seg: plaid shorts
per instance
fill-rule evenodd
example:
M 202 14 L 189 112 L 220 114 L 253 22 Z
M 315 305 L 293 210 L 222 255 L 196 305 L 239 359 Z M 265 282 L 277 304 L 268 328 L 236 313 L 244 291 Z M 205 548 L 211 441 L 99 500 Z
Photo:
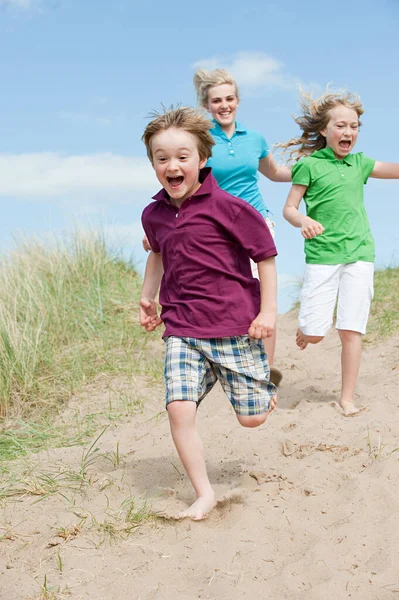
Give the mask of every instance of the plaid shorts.
M 166 405 L 175 400 L 193 401 L 199 404 L 219 380 L 236 413 L 240 415 L 258 415 L 268 411 L 272 397 L 276 394 L 276 387 L 270 381 L 270 371 L 262 340 L 253 340 L 245 335 L 235 337 L 203 339 L 170 336 L 166 339 L 165 374 L 166 396 Z

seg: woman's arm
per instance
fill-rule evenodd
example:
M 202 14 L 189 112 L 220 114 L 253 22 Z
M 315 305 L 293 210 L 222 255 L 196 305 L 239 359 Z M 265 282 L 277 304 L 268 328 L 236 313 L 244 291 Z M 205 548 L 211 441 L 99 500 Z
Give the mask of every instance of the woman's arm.
M 270 152 L 266 157 L 259 160 L 259 164 L 258 168 L 259 172 L 272 181 L 277 182 L 291 182 L 291 169 L 284 165 L 278 165 L 278 164 Z
M 390 179 L 399 179 L 399 163 L 391 163 L 376 161 L 372 172 L 369 176 L 373 178 Z
M 293 184 L 290 191 L 283 210 L 283 215 L 286 220 L 295 227 L 301 228 L 301 233 L 305 239 L 311 239 L 323 233 L 324 229 L 323 225 L 307 216 L 300 213 L 298 209 L 301 201 L 308 187 L 304 185 Z

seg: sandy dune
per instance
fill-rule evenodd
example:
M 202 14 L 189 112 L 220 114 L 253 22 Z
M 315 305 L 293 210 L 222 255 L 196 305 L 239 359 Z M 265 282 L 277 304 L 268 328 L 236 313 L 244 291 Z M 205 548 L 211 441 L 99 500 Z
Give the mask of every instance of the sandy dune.
M 115 600 L 226 599 L 277 600 L 397 600 L 399 596 L 399 457 L 399 417 L 399 335 L 365 352 L 358 389 L 358 402 L 369 409 L 352 418 L 344 418 L 333 406 L 339 387 L 339 340 L 334 331 L 323 344 L 301 352 L 294 346 L 295 316 L 285 315 L 279 322 L 278 361 L 286 376 L 280 390 L 279 406 L 263 428 L 248 431 L 239 426 L 225 397 L 218 387 L 203 403 L 199 412 L 199 424 L 205 443 L 210 476 L 222 502 L 204 522 L 157 519 L 134 530 L 124 539 L 122 533 L 127 519 L 121 503 L 133 495 L 138 498 L 138 506 L 146 499 L 155 511 L 168 515 L 192 501 L 192 491 L 174 451 L 163 406 L 163 388 L 145 389 L 138 379 L 136 391 L 146 398 L 143 413 L 120 419 L 99 439 L 99 455 L 88 468 L 91 478 L 84 495 L 68 489 L 36 503 L 30 495 L 2 505 L 0 524 L 0 597 L 9 600 L 34 598 Z M 78 470 L 82 455 L 82 447 L 56 449 L 35 458 L 37 471 Z M 105 409 L 110 397 L 99 382 L 69 406 L 63 417 L 68 420 L 75 409 L 86 413 Z M 105 456 L 115 451 L 117 440 L 123 461 L 114 464 Z M 120 528 L 121 535 L 111 536 L 113 526 Z M 121 381 L 113 381 L 113 389 L 126 385 Z

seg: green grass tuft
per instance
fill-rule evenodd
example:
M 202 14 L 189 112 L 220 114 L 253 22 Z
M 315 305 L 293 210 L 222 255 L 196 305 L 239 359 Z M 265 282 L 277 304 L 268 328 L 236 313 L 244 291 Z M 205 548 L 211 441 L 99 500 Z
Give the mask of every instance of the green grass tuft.
M 394 268 L 388 268 L 384 270 L 378 270 L 375 272 L 374 291 L 374 298 L 371 307 L 370 316 L 368 326 L 368 332 L 365 338 L 365 342 L 372 343 L 378 341 L 378 339 L 390 336 L 399 331 L 399 267 Z
M 146 334 L 138 324 L 138 301 L 141 279 L 131 265 L 109 250 L 101 234 L 75 232 L 62 240 L 56 240 L 51 243 L 24 242 L 0 262 L 0 417 L 50 413 L 86 383 L 102 373 L 130 374 L 144 372 L 147 366 L 146 347 L 155 336 Z

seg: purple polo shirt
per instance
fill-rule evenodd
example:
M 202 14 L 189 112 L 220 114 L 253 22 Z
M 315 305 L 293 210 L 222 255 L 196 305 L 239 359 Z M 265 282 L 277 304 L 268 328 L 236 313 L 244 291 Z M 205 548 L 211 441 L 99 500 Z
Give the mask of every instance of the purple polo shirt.
M 256 263 L 278 254 L 265 221 L 258 211 L 246 202 L 227 193 L 219 187 L 209 168 L 203 168 L 200 173 L 201 186 L 193 195 L 185 200 L 180 208 L 173 205 L 164 189 L 154 196 L 155 201 L 145 208 L 142 215 L 142 224 L 153 251 L 162 255 L 164 269 L 159 298 L 162 308 L 161 317 L 166 327 L 164 337 L 171 336 L 203 338 L 218 338 L 247 334 L 251 322 L 260 311 L 260 292 L 259 281 L 252 276 L 249 257 Z

